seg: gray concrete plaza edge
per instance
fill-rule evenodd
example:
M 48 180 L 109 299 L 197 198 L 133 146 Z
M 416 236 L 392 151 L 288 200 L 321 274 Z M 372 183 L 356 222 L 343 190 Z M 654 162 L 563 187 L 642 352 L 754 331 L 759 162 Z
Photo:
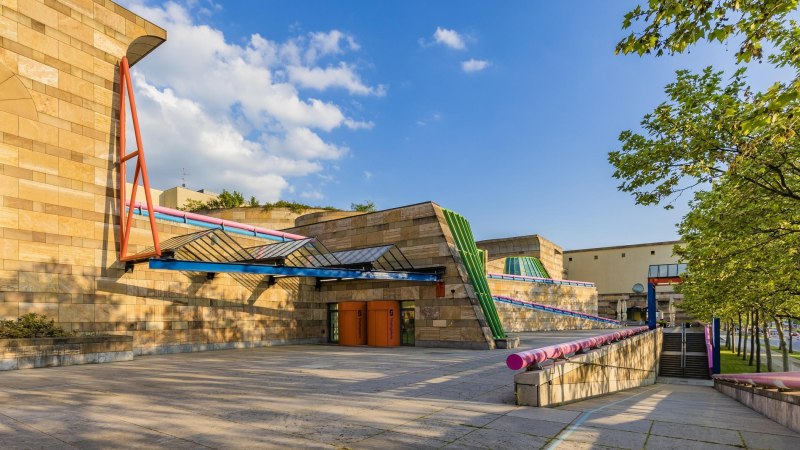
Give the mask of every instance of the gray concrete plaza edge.
M 514 406 L 512 373 L 503 363 L 510 350 L 478 351 L 403 347 L 388 348 L 305 345 L 138 357 L 135 361 L 101 365 L 61 367 L 1 373 L 0 383 L 0 448 L 19 448 L 461 448 L 529 449 L 534 448 L 797 448 L 800 436 L 708 387 L 659 384 L 551 409 Z M 529 348 L 605 332 L 605 330 L 523 334 L 523 348 Z

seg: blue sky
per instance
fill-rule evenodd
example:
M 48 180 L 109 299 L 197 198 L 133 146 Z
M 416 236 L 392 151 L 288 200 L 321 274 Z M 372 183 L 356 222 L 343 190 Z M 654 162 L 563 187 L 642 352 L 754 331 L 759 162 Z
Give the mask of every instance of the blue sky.
M 538 233 L 568 249 L 677 239 L 675 225 L 687 209 L 681 200 L 674 210 L 636 206 L 631 196 L 617 191 L 606 153 L 617 148 L 618 132 L 633 127 L 664 98 L 663 89 L 679 68 L 699 69 L 709 64 L 729 69 L 736 47 L 702 46 L 685 55 L 659 58 L 614 55 L 614 44 L 622 37 L 621 18 L 636 2 L 424 1 L 308 1 L 164 2 L 136 0 L 124 4 L 168 30 L 168 42 L 133 68 L 152 185 L 164 188 L 180 184 L 182 168 L 187 170 L 187 188 L 235 189 L 267 201 L 282 199 L 347 208 L 354 202 L 373 201 L 379 209 L 432 200 L 469 218 L 477 240 Z M 766 65 L 753 67 L 756 86 L 775 77 Z

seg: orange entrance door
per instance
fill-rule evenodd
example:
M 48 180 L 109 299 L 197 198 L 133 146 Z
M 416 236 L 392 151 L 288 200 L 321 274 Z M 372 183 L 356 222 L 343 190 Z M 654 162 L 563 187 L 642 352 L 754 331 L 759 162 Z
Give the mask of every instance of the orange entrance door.
M 339 326 L 339 345 L 352 346 L 363 345 L 367 345 L 367 307 L 366 302 L 343 302 L 338 304 L 339 310 L 338 318 Z
M 372 301 L 367 303 L 367 307 L 368 345 L 381 347 L 398 346 L 401 344 L 400 328 L 400 311 L 399 302 L 395 301 Z

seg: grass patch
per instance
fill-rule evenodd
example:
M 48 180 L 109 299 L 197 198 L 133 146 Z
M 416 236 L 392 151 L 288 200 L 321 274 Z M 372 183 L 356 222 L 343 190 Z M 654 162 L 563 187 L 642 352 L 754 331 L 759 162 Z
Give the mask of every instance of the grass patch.
M 749 355 L 748 356 L 748 360 L 742 361 L 741 356 L 737 356 L 736 353 L 724 348 L 720 350 L 720 355 L 721 373 L 725 373 L 729 374 L 734 373 L 756 373 L 755 359 L 752 366 L 748 365 Z M 766 365 L 762 363 L 762 372 L 766 372 Z
M 800 360 L 800 351 L 796 351 L 789 353 L 789 356 L 796 359 Z M 779 347 L 772 346 L 773 354 L 774 355 L 776 354 L 780 356 L 781 355 L 781 351 Z M 795 349 L 797 346 L 797 344 L 795 344 Z

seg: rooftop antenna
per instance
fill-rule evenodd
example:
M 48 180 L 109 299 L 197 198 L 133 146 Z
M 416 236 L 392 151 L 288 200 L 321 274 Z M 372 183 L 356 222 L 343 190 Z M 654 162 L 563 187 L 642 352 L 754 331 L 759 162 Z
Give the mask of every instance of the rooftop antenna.
M 182 187 L 185 188 L 186 188 L 186 177 L 188 174 L 185 169 L 186 168 L 182 168 Z

